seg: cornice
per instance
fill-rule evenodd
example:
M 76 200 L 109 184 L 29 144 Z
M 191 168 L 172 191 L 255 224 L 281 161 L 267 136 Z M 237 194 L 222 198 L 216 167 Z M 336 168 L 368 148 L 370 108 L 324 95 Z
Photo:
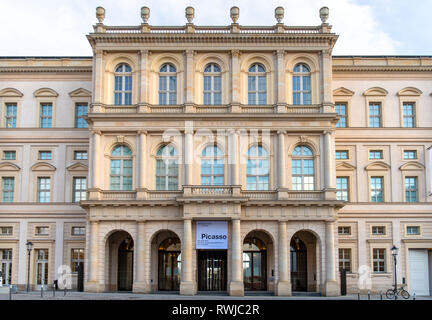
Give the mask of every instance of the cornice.
M 318 33 L 310 34 L 306 33 L 288 34 L 266 33 L 245 33 L 241 34 L 221 33 L 191 33 L 187 34 L 175 33 L 157 33 L 153 34 L 127 33 L 90 33 L 87 37 L 90 43 L 94 45 L 99 42 L 102 43 L 155 43 L 159 44 L 166 43 L 229 43 L 264 43 L 305 44 L 303 43 L 318 44 L 326 43 L 333 47 L 339 35 L 332 33 Z
M 87 67 L 71 66 L 72 67 L 64 66 L 41 66 L 43 67 L 37 66 L 10 66 L 6 67 L 2 66 L 4 67 L 0 67 L 0 73 L 18 73 L 16 72 L 23 73 L 84 73 L 86 72 L 91 73 L 93 68 L 91 66 Z
M 432 72 L 432 66 L 347 66 L 333 65 L 333 72 Z

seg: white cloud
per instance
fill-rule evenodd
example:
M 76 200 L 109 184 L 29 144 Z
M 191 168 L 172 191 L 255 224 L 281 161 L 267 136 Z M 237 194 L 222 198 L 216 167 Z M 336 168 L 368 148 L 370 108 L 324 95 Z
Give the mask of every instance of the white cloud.
M 333 31 L 340 35 L 333 54 L 394 54 L 398 42 L 381 30 L 370 6 L 356 4 L 350 0 L 246 0 L 149 0 L 145 1 L 137 0 L 120 1 L 116 0 L 102 0 L 98 1 L 78 0 L 73 1 L 63 0 L 20 0 L 18 1 L 1 1 L 0 6 L 0 40 L 2 44 L 0 55 L 91 55 L 91 51 L 85 35 L 92 31 L 92 25 L 96 22 L 95 7 L 102 4 L 106 9 L 106 18 L 104 22 L 109 25 L 137 25 L 141 23 L 140 8 L 144 4 L 150 7 L 151 11 L 149 23 L 156 25 L 183 25 L 186 21 L 184 14 L 185 7 L 191 5 L 195 7 L 195 23 L 199 25 L 226 25 L 230 23 L 229 8 L 234 5 L 240 7 L 240 16 L 239 23 L 245 25 L 271 25 L 275 23 L 274 8 L 280 5 L 285 7 L 285 16 L 284 23 L 288 25 L 320 25 L 318 9 L 325 4 L 331 9 L 329 21 L 334 27 Z

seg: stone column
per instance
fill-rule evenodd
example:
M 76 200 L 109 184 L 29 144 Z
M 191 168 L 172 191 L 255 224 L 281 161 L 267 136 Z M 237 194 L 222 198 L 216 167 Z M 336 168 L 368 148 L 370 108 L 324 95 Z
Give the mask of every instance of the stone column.
M 150 52 L 147 50 L 141 50 L 140 53 L 140 70 L 139 77 L 140 81 L 139 88 L 140 89 L 139 94 L 139 103 L 142 104 L 148 104 L 149 102 L 149 86 L 148 69 Z
M 233 107 L 233 109 L 238 108 L 241 102 L 240 99 L 241 95 L 240 80 L 240 64 L 239 60 L 240 56 L 240 51 L 236 50 L 232 50 L 231 53 L 231 68 L 232 72 L 231 91 L 231 104 Z
M 289 254 L 287 234 L 287 221 L 279 221 L 279 234 L 278 261 L 279 263 L 278 268 L 279 274 L 277 286 L 277 296 L 291 296 L 291 287 L 289 261 Z
M 324 182 L 325 198 L 328 200 L 332 200 L 336 199 L 336 187 L 335 176 L 336 174 L 334 162 L 335 162 L 334 155 L 333 144 L 332 139 L 333 139 L 331 131 L 324 131 Z
M 278 167 L 277 168 L 278 184 L 278 188 L 287 188 L 286 173 L 287 169 L 286 164 L 286 156 L 285 143 L 285 139 L 286 131 L 278 131 L 278 154 L 277 163 Z
M 145 231 L 145 221 L 137 221 L 137 236 L 135 248 L 136 252 L 135 272 L 135 276 L 133 286 L 133 292 L 138 293 L 150 293 L 150 283 L 145 282 L 145 248 L 146 250 L 145 241 L 146 236 Z
M 88 259 L 88 269 L 87 267 L 88 276 L 87 281 L 85 287 L 85 292 L 101 292 L 103 289 L 99 282 L 98 276 L 99 250 L 98 241 L 99 221 L 90 221 L 89 244 L 89 249 L 87 255 Z
M 192 256 L 193 255 L 192 230 L 192 219 L 184 219 L 184 231 L 182 245 L 181 272 L 180 295 L 195 295 L 195 287 L 193 279 Z
M 231 240 L 231 265 L 232 263 L 231 272 L 231 280 L 230 285 L 229 292 L 231 296 L 244 296 L 243 270 L 242 265 L 243 261 L 242 254 L 242 247 L 240 223 L 240 219 L 233 219 L 232 221 Z
M 90 154 L 89 187 L 89 200 L 99 200 L 99 192 L 102 186 L 100 176 L 101 167 L 103 166 L 101 159 L 100 161 L 102 151 L 101 148 L 101 131 L 92 131 L 90 139 Z
M 336 268 L 335 245 L 336 247 L 334 231 L 335 233 L 335 221 L 326 221 L 326 240 L 325 247 L 326 271 L 325 294 L 327 296 L 340 296 L 340 288 L 339 284 L 336 279 L 335 270 L 336 272 Z
M 146 163 L 147 159 L 146 155 L 147 143 L 147 131 L 138 131 L 138 153 L 136 158 L 137 164 L 136 163 L 137 171 L 137 199 L 146 199 L 147 193 L 146 194 L 147 182 L 147 173 L 146 168 L 148 168 L 148 163 Z
M 92 97 L 93 97 L 92 103 L 100 105 L 102 103 L 103 95 L 103 81 L 104 77 L 103 62 L 103 50 L 96 49 L 95 51 L 94 49 L 93 71 L 92 77 L 93 89 L 93 93 Z
M 229 132 L 228 143 L 228 158 L 229 172 L 229 176 L 230 178 L 228 183 L 232 185 L 240 185 L 239 172 L 239 161 L 238 152 L 239 152 L 238 143 L 239 138 L 238 133 L 234 130 L 230 130 Z
M 285 81 L 286 77 L 285 70 L 285 51 L 283 50 L 278 50 L 274 53 L 276 54 L 277 68 L 277 104 L 283 107 L 284 107 L 287 102 L 286 95 L 286 85 Z
M 332 54 L 330 49 L 325 49 L 320 52 L 320 60 L 321 70 L 320 74 L 321 78 L 321 102 L 323 105 L 323 112 L 327 113 L 328 112 L 334 112 L 332 100 L 332 59 Z
M 194 65 L 193 60 L 195 52 L 192 50 L 186 50 L 185 53 L 185 67 L 186 75 L 185 80 L 186 78 L 185 93 L 185 104 L 192 104 L 194 103 L 194 99 L 193 95 L 194 91 Z
M 185 177 L 184 179 L 185 183 L 183 184 L 188 185 L 192 185 L 193 183 L 193 162 L 194 158 L 193 137 L 193 130 L 189 129 L 185 129 L 185 138 L 184 159 L 184 173 Z

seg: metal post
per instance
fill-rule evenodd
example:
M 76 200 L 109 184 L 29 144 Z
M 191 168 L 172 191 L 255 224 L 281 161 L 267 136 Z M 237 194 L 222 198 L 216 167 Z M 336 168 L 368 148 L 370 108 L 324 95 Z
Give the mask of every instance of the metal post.
M 12 284 L 10 284 L 9 287 L 9 300 L 12 300 Z
M 394 295 L 396 301 L 397 299 L 397 279 L 396 266 L 397 262 L 396 255 L 394 255 L 394 280 L 395 293 Z
M 66 296 L 66 286 L 64 289 L 64 296 Z
M 384 292 L 380 291 L 380 300 L 383 300 L 383 293 Z
M 27 282 L 27 292 L 29 292 L 30 286 L 30 256 L 31 252 L 32 251 L 28 250 L 28 267 Z
M 360 300 L 360 288 L 358 291 L 358 300 Z
M 413 296 L 413 300 L 416 300 L 416 294 L 414 292 Z
M 43 283 L 41 286 L 41 296 L 43 299 Z
M 55 297 L 55 284 L 53 284 L 52 289 L 53 293 L 53 297 Z
M 368 300 L 370 300 L 370 290 L 368 290 Z

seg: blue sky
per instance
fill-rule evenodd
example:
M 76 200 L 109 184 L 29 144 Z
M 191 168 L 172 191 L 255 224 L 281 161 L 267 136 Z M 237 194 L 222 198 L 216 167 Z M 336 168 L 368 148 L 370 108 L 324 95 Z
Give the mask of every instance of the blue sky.
M 432 0 L 258 0 L 82 0 L 0 0 L 0 40 L 2 44 L 0 51 L 0 56 L 11 56 L 36 55 L 53 56 L 60 55 L 71 56 L 92 54 L 85 35 L 92 31 L 92 25 L 96 23 L 95 8 L 100 5 L 106 8 L 106 18 L 104 23 L 108 25 L 137 25 L 141 23 L 140 7 L 144 5 L 150 7 L 151 11 L 149 23 L 155 25 L 184 25 L 186 21 L 184 14 L 185 6 L 192 5 L 195 9 L 195 25 L 226 25 L 230 23 L 229 8 L 234 5 L 240 7 L 240 17 L 238 22 L 243 25 L 272 25 L 276 22 L 274 16 L 274 8 L 282 5 L 285 9 L 284 23 L 288 25 L 320 25 L 318 10 L 324 5 L 330 8 L 329 23 L 333 25 L 333 31 L 341 35 L 332 54 L 339 55 L 432 55 L 432 43 L 430 33 L 432 29 L 432 20 L 429 16 L 432 11 Z

